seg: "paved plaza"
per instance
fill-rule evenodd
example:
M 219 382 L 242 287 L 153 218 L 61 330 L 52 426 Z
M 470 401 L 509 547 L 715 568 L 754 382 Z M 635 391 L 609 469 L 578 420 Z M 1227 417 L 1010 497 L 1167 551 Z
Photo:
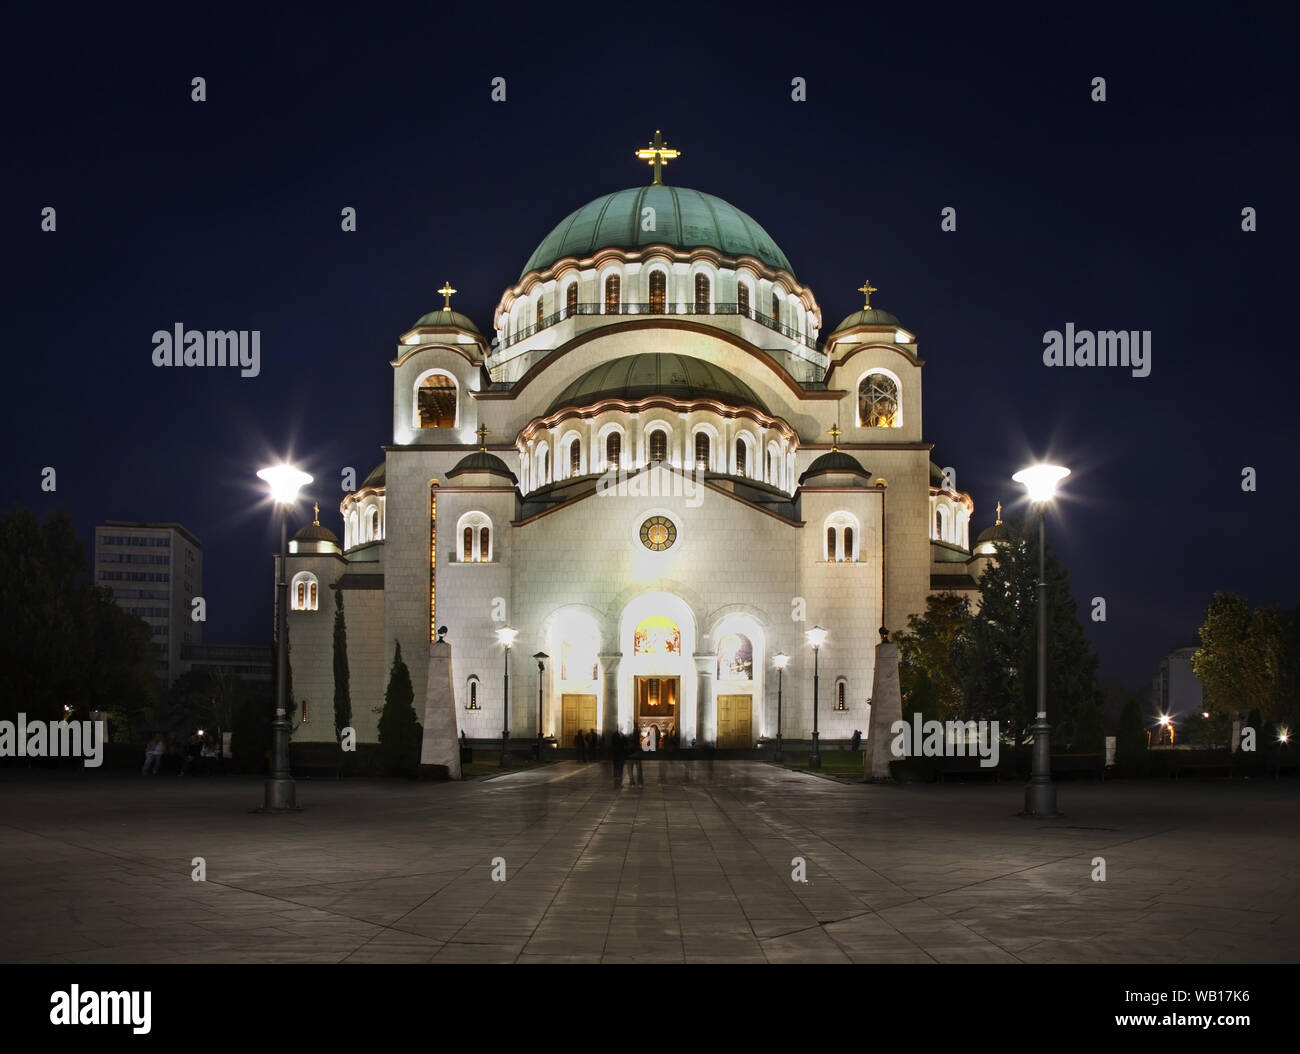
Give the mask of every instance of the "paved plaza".
M 465 784 L 315 780 L 298 782 L 300 814 L 260 816 L 261 781 L 242 777 L 199 779 L 84 772 L 0 770 L 0 961 L 93 963 L 230 962 L 1290 962 L 1300 960 L 1300 846 L 1295 833 L 1300 781 L 1124 781 L 1061 784 L 1062 820 L 1019 819 L 1020 784 L 869 786 L 796 773 L 760 762 L 647 762 L 644 789 L 612 789 L 608 766 L 569 762 Z M 806 860 L 807 883 L 791 881 L 794 857 Z M 1105 858 L 1106 882 L 1093 881 L 1094 857 Z M 492 881 L 493 858 L 503 858 L 506 882 Z M 206 862 L 206 882 L 192 880 L 195 856 Z

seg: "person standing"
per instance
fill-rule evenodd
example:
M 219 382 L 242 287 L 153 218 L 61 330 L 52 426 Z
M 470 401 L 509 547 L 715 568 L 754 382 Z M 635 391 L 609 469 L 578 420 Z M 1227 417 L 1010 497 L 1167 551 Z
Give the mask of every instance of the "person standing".
M 610 749 L 613 778 L 613 785 L 615 789 L 621 789 L 623 776 L 625 750 L 622 736 L 615 730 L 612 736 Z
M 151 773 L 158 774 L 159 766 L 165 751 L 165 746 L 161 732 L 153 734 L 155 735 L 146 748 L 146 757 L 141 772 L 142 776 Z
M 575 757 L 577 761 L 585 763 L 586 759 L 585 737 L 583 731 L 579 730 L 575 733 L 574 739 Z
M 589 757 L 590 761 L 598 761 L 600 756 L 599 751 L 599 742 L 596 730 L 593 728 L 588 731 L 587 742 Z
M 629 738 L 626 762 L 628 770 L 629 785 L 643 786 L 642 749 L 635 725 Z

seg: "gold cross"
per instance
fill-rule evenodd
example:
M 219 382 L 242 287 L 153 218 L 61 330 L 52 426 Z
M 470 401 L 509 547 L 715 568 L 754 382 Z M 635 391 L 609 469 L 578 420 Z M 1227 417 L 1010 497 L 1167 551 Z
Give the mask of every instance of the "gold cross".
M 857 291 L 863 292 L 865 297 L 864 311 L 871 309 L 870 300 L 871 293 L 878 291 L 878 288 L 871 285 L 868 279 L 861 288 L 859 286 Z
M 315 503 L 313 507 L 315 516 L 314 523 L 315 526 L 319 526 L 319 504 Z
M 457 290 L 451 287 L 449 282 L 444 282 L 444 286 L 436 292 L 444 296 L 444 304 L 443 311 L 450 311 L 449 303 L 451 294 L 456 294 Z
M 1002 525 L 1001 512 L 1002 506 L 1001 506 L 1000 499 L 997 503 L 997 520 L 995 525 Z
M 828 431 L 832 438 L 832 452 L 837 451 L 838 447 L 837 446 L 838 437 L 843 434 L 837 423 Z
M 486 448 L 485 443 L 485 439 L 487 435 L 491 434 L 489 430 L 484 425 L 480 425 L 476 432 L 480 442 L 480 451 L 485 452 Z
M 667 161 L 675 159 L 681 156 L 681 151 L 667 148 L 661 137 L 660 131 L 656 130 L 655 138 L 649 147 L 636 150 L 636 156 L 640 159 L 648 161 L 654 169 L 653 185 L 662 185 L 661 171 L 663 166 Z

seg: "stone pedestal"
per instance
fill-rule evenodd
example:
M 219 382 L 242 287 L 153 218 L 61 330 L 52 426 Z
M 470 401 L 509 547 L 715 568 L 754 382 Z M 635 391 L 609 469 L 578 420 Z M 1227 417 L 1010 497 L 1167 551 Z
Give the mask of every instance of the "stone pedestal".
M 898 649 L 896 644 L 887 641 L 876 645 L 869 742 L 870 763 L 867 775 L 872 782 L 891 780 L 890 762 L 895 759 L 890 751 L 894 736 L 890 727 L 902 718 Z
M 460 779 L 462 775 L 458 724 L 455 698 L 450 645 L 442 640 L 430 644 L 426 701 L 423 722 L 423 737 L 420 761 L 421 767 L 434 766 L 445 768 L 450 779 Z

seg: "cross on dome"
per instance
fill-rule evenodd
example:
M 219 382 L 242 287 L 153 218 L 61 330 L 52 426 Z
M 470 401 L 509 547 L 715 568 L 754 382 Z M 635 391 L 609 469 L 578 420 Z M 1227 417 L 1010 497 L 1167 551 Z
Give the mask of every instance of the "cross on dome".
M 318 502 L 313 505 L 314 513 L 314 526 L 319 526 L 319 506 Z
M 654 169 L 653 185 L 662 185 L 661 171 L 667 161 L 676 159 L 681 156 L 681 152 L 674 149 L 668 149 L 662 139 L 660 131 L 656 130 L 655 137 L 649 147 L 636 150 L 637 159 L 647 160 Z
M 836 452 L 838 449 L 837 443 L 839 435 L 843 434 L 837 423 L 828 430 L 832 440 L 832 452 Z
M 868 278 L 862 287 L 858 287 L 858 291 L 864 293 L 865 299 L 864 310 L 871 310 L 870 299 L 871 293 L 878 291 L 877 287 L 872 286 Z
M 484 425 L 480 425 L 476 432 L 480 442 L 480 451 L 485 453 L 486 449 L 485 440 L 487 435 L 491 434 L 489 430 Z
M 457 289 L 451 288 L 449 282 L 444 281 L 444 286 L 435 292 L 444 295 L 444 304 L 443 311 L 449 311 L 450 296 L 456 293 Z

